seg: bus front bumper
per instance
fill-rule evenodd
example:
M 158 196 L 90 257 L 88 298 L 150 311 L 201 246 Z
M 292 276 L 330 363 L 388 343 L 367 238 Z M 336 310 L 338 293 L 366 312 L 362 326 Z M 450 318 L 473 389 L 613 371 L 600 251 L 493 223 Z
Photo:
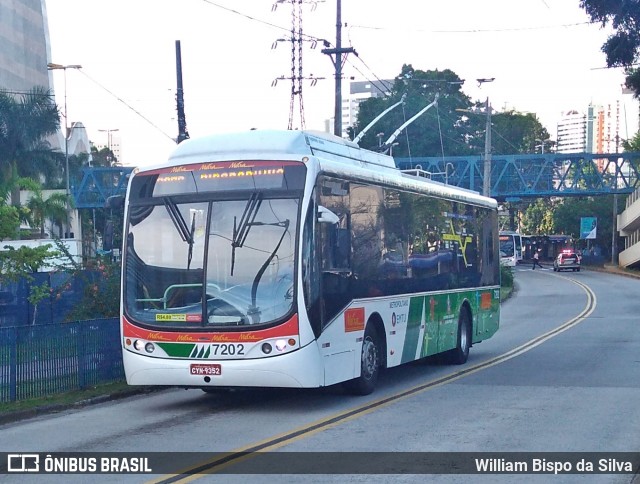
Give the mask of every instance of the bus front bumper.
M 293 352 L 264 358 L 241 360 L 199 360 L 155 358 L 142 355 L 123 349 L 123 357 L 126 377 L 128 385 L 150 385 L 200 387 L 273 387 L 310 388 L 324 386 L 324 374 L 322 360 L 315 341 L 310 344 Z M 220 375 L 191 374 L 191 364 L 220 364 Z

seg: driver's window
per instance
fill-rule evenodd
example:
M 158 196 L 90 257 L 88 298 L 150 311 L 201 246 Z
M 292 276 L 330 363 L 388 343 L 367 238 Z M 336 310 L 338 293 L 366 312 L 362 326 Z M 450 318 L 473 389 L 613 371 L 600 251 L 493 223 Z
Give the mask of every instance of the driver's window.
M 323 177 L 320 181 L 320 205 L 331 211 L 338 219 L 338 223 L 320 223 L 316 225 L 319 230 L 322 277 L 322 310 L 321 322 L 323 327 L 330 323 L 352 299 L 351 248 L 351 232 L 350 205 L 350 184 L 346 181 Z
M 326 223 L 320 224 L 322 263 L 322 270 L 349 270 L 351 263 L 351 246 L 349 200 L 349 182 L 326 178 L 321 183 L 320 204 L 335 214 L 340 219 L 336 224 Z

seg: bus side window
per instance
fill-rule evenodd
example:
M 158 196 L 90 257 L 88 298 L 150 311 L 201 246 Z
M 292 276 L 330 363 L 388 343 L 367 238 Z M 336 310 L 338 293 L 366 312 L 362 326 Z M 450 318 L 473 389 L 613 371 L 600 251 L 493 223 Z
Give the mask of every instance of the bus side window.
M 345 228 L 341 228 L 334 225 L 333 229 L 330 233 L 330 237 L 332 249 L 333 268 L 346 269 L 350 267 L 350 255 L 351 247 L 349 230 Z
M 348 229 L 339 226 L 347 218 L 343 216 L 340 224 L 334 224 L 324 223 L 320 224 L 322 252 L 323 256 L 322 265 L 322 298 L 323 309 L 322 314 L 322 327 L 326 326 L 348 303 L 352 298 L 351 294 L 350 243 L 350 234 Z

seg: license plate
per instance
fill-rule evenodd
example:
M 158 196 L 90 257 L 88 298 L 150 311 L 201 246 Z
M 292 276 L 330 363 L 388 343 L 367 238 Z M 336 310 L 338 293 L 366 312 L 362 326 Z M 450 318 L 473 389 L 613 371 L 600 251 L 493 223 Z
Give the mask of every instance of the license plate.
M 190 364 L 190 374 L 193 375 L 217 376 L 221 375 L 221 364 Z

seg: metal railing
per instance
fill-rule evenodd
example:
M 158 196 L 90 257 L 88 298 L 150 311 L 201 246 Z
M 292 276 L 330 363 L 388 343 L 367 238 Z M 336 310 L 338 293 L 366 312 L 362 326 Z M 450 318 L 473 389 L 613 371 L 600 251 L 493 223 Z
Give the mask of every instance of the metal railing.
M 0 399 L 2 403 L 43 397 L 53 394 L 85 389 L 98 384 L 125 380 L 120 341 L 119 318 L 110 318 L 64 323 L 26 326 L 0 327 Z

